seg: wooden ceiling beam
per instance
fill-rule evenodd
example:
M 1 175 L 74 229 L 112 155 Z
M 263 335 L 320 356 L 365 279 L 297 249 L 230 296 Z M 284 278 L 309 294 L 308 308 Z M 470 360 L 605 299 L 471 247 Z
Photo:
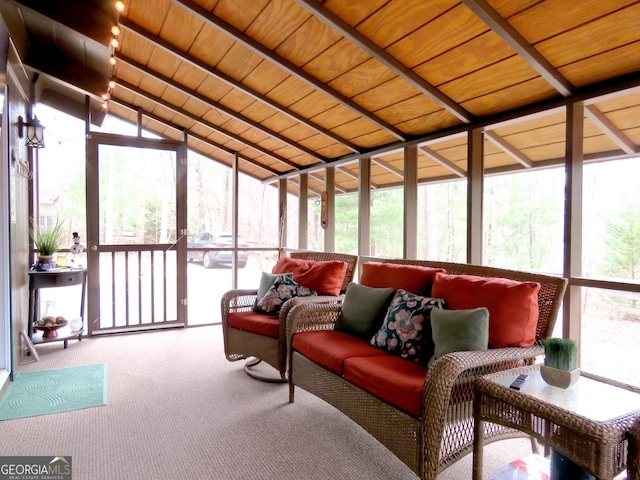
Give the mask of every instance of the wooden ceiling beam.
M 435 151 L 426 146 L 421 146 L 417 148 L 419 148 L 421 152 L 442 166 L 446 168 L 452 172 L 457 176 L 464 179 L 467 175 L 466 171 L 465 171 L 459 167 L 453 162 L 447 159 Z
M 117 80 L 117 85 L 130 91 L 135 94 L 164 107 L 193 121 L 201 124 L 233 140 L 243 144 L 257 151 L 291 167 L 295 170 L 299 170 L 300 166 L 291 161 L 264 148 L 224 129 L 168 102 L 137 87 L 122 80 Z
M 485 130 L 484 134 L 486 139 L 490 141 L 495 145 L 514 159 L 523 166 L 527 168 L 532 168 L 533 164 L 533 161 L 519 150 L 509 143 L 496 133 L 493 131 Z
M 617 127 L 601 112 L 593 105 L 585 105 L 585 116 L 590 120 L 608 137 L 626 153 L 629 154 L 639 153 L 639 147 L 632 141 Z
M 395 168 L 385 162 L 385 161 L 378 157 L 371 157 L 371 161 L 374 162 L 384 169 L 397 176 L 403 179 L 404 178 L 404 174 L 402 171 Z
M 209 25 L 221 31 L 255 53 L 272 62 L 298 79 L 306 83 L 369 121 L 399 140 L 406 140 L 407 138 L 402 132 L 392 125 L 378 117 L 349 98 L 329 87 L 324 83 L 266 47 L 194 2 L 190 0 L 170 0 L 174 3 L 178 4 Z
M 275 139 L 323 163 L 327 162 L 326 158 L 307 148 L 303 147 L 282 135 L 235 111 L 179 83 L 174 80 L 159 73 L 122 54 L 116 52 L 114 55 L 116 59 L 125 63 L 135 69 L 191 97 L 199 100 L 207 105 L 252 128 L 254 128 Z
M 143 38 L 154 46 L 163 50 L 177 57 L 187 63 L 222 81 L 235 89 L 239 90 L 258 101 L 269 106 L 278 112 L 296 121 L 317 132 L 330 138 L 355 153 L 359 153 L 359 148 L 354 144 L 325 128 L 316 124 L 308 119 L 281 105 L 231 77 L 223 72 L 209 65 L 161 38 L 144 29 L 128 19 L 121 19 L 120 26 L 134 33 Z
M 363 50 L 415 88 L 465 123 L 471 123 L 473 115 L 409 68 L 339 17 L 316 0 L 294 0 L 299 4 Z
M 462 0 L 462 3 L 484 22 L 511 48 L 519 55 L 535 70 L 562 95 L 566 97 L 570 95 L 574 92 L 574 86 L 543 56 L 503 17 L 491 6 L 484 0 Z

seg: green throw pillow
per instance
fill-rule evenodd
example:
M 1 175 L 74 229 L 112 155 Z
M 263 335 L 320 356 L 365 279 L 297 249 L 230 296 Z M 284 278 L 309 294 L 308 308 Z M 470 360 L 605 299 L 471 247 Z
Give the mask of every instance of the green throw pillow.
M 374 333 L 380 328 L 389 303 L 394 292 L 394 288 L 374 288 L 365 286 L 355 283 L 350 283 L 347 288 L 341 311 L 335 326 L 335 330 L 341 331 L 345 332 L 369 342 Z
M 484 350 L 488 349 L 489 312 L 487 308 L 481 307 L 476 309 L 464 310 L 453 310 L 431 309 L 431 320 L 432 336 L 435 346 L 433 357 L 429 361 L 429 367 L 437 359 L 449 353 L 459 351 L 471 351 Z

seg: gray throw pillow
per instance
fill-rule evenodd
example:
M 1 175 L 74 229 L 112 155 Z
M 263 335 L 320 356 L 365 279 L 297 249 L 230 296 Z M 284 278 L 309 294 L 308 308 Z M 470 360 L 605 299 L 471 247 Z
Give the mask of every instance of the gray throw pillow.
M 476 309 L 464 310 L 453 310 L 431 309 L 431 325 L 433 341 L 435 345 L 433 357 L 429 361 L 429 367 L 437 359 L 449 353 L 459 351 L 471 351 L 484 350 L 488 349 L 489 312 L 487 308 L 481 307 Z
M 376 288 L 364 286 L 356 283 L 350 283 L 347 288 L 341 311 L 335 326 L 335 330 L 342 331 L 362 339 L 368 343 L 373 335 L 380 327 L 387 310 L 390 301 L 394 293 L 394 288 Z

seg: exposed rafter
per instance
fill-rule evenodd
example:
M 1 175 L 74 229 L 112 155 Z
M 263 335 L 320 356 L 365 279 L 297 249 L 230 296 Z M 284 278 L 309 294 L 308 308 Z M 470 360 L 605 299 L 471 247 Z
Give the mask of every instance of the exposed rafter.
M 462 3 L 466 6 L 484 22 L 506 43 L 528 63 L 535 70 L 561 94 L 566 97 L 572 94 L 574 90 L 574 86 L 516 30 L 511 26 L 507 20 L 503 17 L 491 6 L 484 0 L 462 0 Z
M 496 133 L 493 131 L 485 130 L 485 138 L 493 143 L 523 166 L 527 168 L 533 168 L 533 163 L 531 159 L 513 146 Z
M 311 150 L 302 146 L 280 134 L 229 108 L 197 92 L 190 89 L 168 77 L 156 72 L 132 59 L 121 54 L 117 53 L 115 55 L 117 59 L 145 74 L 193 98 L 197 99 L 211 107 L 248 126 L 254 128 L 303 153 L 321 162 L 326 162 L 325 158 L 317 154 Z
M 354 144 L 327 129 L 320 126 L 272 100 L 217 69 L 210 66 L 193 56 L 181 50 L 170 43 L 146 30 L 127 19 L 122 19 L 120 25 L 124 28 L 137 34 L 156 47 L 160 48 L 208 74 L 213 76 L 230 86 L 271 107 L 278 112 L 298 122 L 315 131 L 332 139 L 355 153 L 359 151 L 358 147 Z
M 585 105 L 585 116 L 588 118 L 627 154 L 639 153 L 639 148 L 602 113 L 593 105 Z
M 324 83 L 266 47 L 194 2 L 190 0 L 171 0 L 180 5 L 209 25 L 213 26 L 231 37 L 255 53 L 272 62 L 284 70 L 346 107 L 350 109 L 396 138 L 400 140 L 406 139 L 405 135 L 395 127 L 376 116 L 349 98 L 329 87 Z
M 467 175 L 466 171 L 457 166 L 454 162 L 452 162 L 433 150 L 426 146 L 421 146 L 417 148 L 419 148 L 422 153 L 426 155 L 433 160 L 449 170 L 459 177 L 464 179 Z
M 377 164 L 382 168 L 397 176 L 401 178 L 404 178 L 404 172 L 398 169 L 393 167 L 380 158 L 378 157 L 371 157 L 371 161 L 376 163 Z
M 295 170 L 299 170 L 300 166 L 291 161 L 272 152 L 262 147 L 224 129 L 174 105 L 135 86 L 121 80 L 117 81 L 117 85 L 160 105 L 195 122 L 199 123 L 231 139 L 258 151 L 263 154 L 283 163 L 291 167 Z
M 299 4 L 311 12 L 341 34 L 406 81 L 423 94 L 427 96 L 465 123 L 470 123 L 473 118 L 471 114 L 451 99 L 388 53 L 324 6 L 316 0 L 294 0 Z

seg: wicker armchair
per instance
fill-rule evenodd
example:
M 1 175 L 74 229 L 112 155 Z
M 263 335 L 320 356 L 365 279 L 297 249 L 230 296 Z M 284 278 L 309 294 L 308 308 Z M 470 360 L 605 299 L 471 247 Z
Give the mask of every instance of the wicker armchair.
M 533 363 L 544 351 L 538 344 L 528 348 L 509 347 L 482 351 L 450 353 L 437 360 L 428 371 L 424 385 L 422 416 L 414 417 L 381 400 L 313 362 L 292 348 L 293 336 L 296 332 L 332 329 L 340 313 L 341 304 L 296 305 L 289 311 L 287 337 L 290 368 L 289 372 L 290 402 L 294 401 L 295 385 L 329 402 L 360 425 L 389 449 L 423 479 L 434 480 L 439 473 L 473 450 L 474 428 L 472 401 L 472 385 L 475 378 L 499 371 Z M 536 334 L 538 341 L 551 335 L 568 281 L 563 278 L 474 265 L 426 261 L 400 260 L 383 260 L 387 262 L 445 268 L 449 274 L 466 274 L 538 282 L 542 285 L 538 295 L 539 305 L 539 316 Z M 485 428 L 485 442 L 523 435 L 519 432 L 491 425 Z
M 221 299 L 223 337 L 225 355 L 228 361 L 248 360 L 245 364 L 245 371 L 253 377 L 265 381 L 282 382 L 287 380 L 286 328 L 286 317 L 292 307 L 304 302 L 336 302 L 338 297 L 319 296 L 313 297 L 293 298 L 284 304 L 279 315 L 279 335 L 275 337 L 268 336 L 261 333 L 230 327 L 228 322 L 229 314 L 235 312 L 250 311 L 257 298 L 257 289 L 245 290 L 237 289 L 226 292 Z M 348 285 L 353 279 L 358 260 L 357 256 L 345 254 L 313 251 L 291 251 L 288 256 L 292 258 L 316 261 L 342 261 L 348 264 L 340 294 L 344 294 Z M 250 369 L 262 360 L 279 371 L 280 378 L 264 377 L 254 372 Z
M 637 420 L 631 428 L 629 433 L 628 446 L 627 469 L 628 469 L 627 480 L 640 480 L 640 420 Z

